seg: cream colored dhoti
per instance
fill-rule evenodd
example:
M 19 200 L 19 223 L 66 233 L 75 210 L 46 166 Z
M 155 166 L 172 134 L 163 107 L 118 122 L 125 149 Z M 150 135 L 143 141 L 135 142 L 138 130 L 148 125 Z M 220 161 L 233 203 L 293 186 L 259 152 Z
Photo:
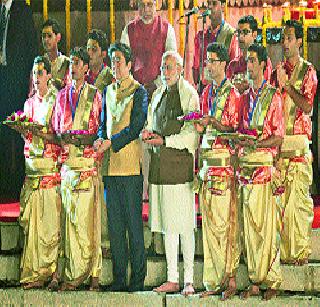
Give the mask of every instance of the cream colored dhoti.
M 207 291 L 220 289 L 227 280 L 228 277 L 234 276 L 239 262 L 239 254 L 235 249 L 237 239 L 235 233 L 237 221 L 237 213 L 235 191 L 235 185 L 232 168 L 230 166 L 230 154 L 228 149 L 211 150 L 207 152 L 201 157 L 207 167 L 213 166 L 222 170 L 228 167 L 231 171 L 230 176 L 214 176 L 210 177 L 210 184 L 215 191 L 209 190 L 207 173 L 204 175 L 202 187 L 199 197 L 202 214 L 202 224 L 203 240 L 204 258 L 203 283 Z
M 41 281 L 48 281 L 52 275 L 57 269 L 58 253 L 60 234 L 60 219 L 61 203 L 57 191 L 57 187 L 47 188 L 43 189 L 39 187 L 35 188 L 34 184 L 39 178 L 26 178 L 21 194 L 20 203 L 23 212 L 20 218 L 20 223 L 23 228 L 25 236 L 25 241 L 20 265 L 21 269 L 20 283 L 27 283 Z
M 280 257 L 278 225 L 278 212 L 276 202 L 276 198 L 273 196 L 271 182 L 264 183 L 242 184 L 241 191 L 242 211 L 243 215 L 244 247 L 247 261 L 249 278 L 252 283 L 257 285 L 264 284 L 269 288 L 274 289 L 278 289 L 282 281 L 280 265 Z M 264 153 L 258 152 L 246 157 L 246 162 L 241 163 L 240 159 L 241 174 L 247 174 L 254 171 L 259 165 L 273 168 L 272 163 L 272 157 L 270 153 Z M 264 158 L 267 163 L 263 164 Z M 249 169 L 245 167 L 249 165 Z
M 83 181 L 79 179 L 80 172 L 70 169 L 69 166 L 63 166 L 61 188 L 62 200 L 66 216 L 66 223 L 65 256 L 66 260 L 65 275 L 68 282 L 74 286 L 78 286 L 89 277 L 99 277 L 102 265 L 101 240 L 101 195 L 99 177 L 95 175 L 90 176 Z
M 281 154 L 282 159 L 280 164 L 282 176 L 285 188 L 285 192 L 282 196 L 282 204 L 284 211 L 282 223 L 283 227 L 281 235 L 281 260 L 287 263 L 293 263 L 299 260 L 307 259 L 311 253 L 311 235 L 313 216 L 313 201 L 310 195 L 310 186 L 312 183 L 312 156 L 309 147 L 307 136 L 301 135 L 295 135 L 291 136 L 285 136 Z

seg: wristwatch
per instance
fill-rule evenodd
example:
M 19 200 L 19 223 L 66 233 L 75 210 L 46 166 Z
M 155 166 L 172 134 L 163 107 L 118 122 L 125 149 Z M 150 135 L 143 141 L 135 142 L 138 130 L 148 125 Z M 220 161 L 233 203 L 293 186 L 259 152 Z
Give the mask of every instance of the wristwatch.
M 163 137 L 163 144 L 161 145 L 166 146 L 166 139 L 167 138 Z

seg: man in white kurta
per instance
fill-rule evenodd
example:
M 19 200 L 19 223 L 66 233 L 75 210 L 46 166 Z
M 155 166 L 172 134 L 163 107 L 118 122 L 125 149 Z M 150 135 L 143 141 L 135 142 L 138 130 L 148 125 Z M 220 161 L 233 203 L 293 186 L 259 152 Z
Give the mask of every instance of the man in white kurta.
M 179 276 L 177 268 L 179 237 L 181 238 L 184 263 L 184 285 L 183 295 L 194 294 L 193 281 L 194 251 L 195 245 L 194 240 L 195 216 L 194 195 L 192 188 L 194 154 L 198 144 L 197 134 L 192 123 L 179 123 L 177 117 L 199 109 L 199 98 L 195 90 L 182 76 L 182 59 L 177 52 L 166 52 L 163 56 L 161 69 L 162 73 L 163 86 L 156 90 L 149 107 L 147 128 L 143 132 L 142 137 L 145 143 L 152 145 L 150 170 L 149 175 L 150 215 L 151 231 L 164 233 L 164 238 L 168 271 L 167 282 L 154 290 L 158 292 L 179 292 Z

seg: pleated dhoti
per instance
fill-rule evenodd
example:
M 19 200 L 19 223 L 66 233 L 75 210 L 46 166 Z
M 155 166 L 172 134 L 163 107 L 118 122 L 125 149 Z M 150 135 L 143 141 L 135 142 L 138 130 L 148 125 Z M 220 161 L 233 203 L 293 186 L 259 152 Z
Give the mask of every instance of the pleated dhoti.
M 27 178 L 21 192 L 20 204 L 23 211 L 20 219 L 20 223 L 24 231 L 25 237 L 25 241 L 20 265 L 21 269 L 20 283 L 27 283 L 39 281 L 48 281 L 53 273 L 57 270 L 58 253 L 60 237 L 60 219 L 61 205 L 60 198 L 57 191 L 57 186 L 46 188 L 34 188 L 34 181 L 39 178 Z
M 307 259 L 311 253 L 311 235 L 313 216 L 313 201 L 310 195 L 310 186 L 312 183 L 312 169 L 311 154 L 305 161 L 297 162 L 286 160 L 282 165 L 283 169 L 281 173 L 285 174 L 285 191 L 282 197 L 282 203 L 284 210 L 282 222 L 283 227 L 281 235 L 281 260 L 287 263 L 292 263 L 298 260 L 302 260 Z
M 61 183 L 62 191 L 62 200 L 64 207 L 66 219 L 65 222 L 65 257 L 66 261 L 65 272 L 65 280 L 74 286 L 78 286 L 89 277 L 99 277 L 101 272 L 102 264 L 101 241 L 101 183 L 97 175 L 90 176 L 82 182 L 76 181 L 80 174 L 71 170 L 65 169 L 62 173 L 62 179 Z M 76 185 L 71 182 L 78 182 Z

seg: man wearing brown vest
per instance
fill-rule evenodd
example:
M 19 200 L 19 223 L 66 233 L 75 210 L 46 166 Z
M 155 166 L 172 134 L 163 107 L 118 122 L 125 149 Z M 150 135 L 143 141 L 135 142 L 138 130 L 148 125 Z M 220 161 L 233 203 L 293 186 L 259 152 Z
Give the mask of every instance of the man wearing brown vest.
M 193 281 L 194 251 L 195 245 L 194 237 L 195 217 L 194 194 L 192 190 L 194 153 L 198 144 L 197 132 L 191 122 L 178 122 L 177 117 L 199 109 L 199 98 L 195 89 L 182 77 L 183 61 L 180 55 L 176 52 L 169 51 L 164 53 L 161 65 L 163 85 L 155 91 L 149 108 L 147 129 L 143 131 L 142 137 L 145 143 L 152 145 L 149 178 L 150 211 L 151 231 L 164 233 L 164 238 L 168 273 L 166 282 L 154 290 L 158 292 L 179 292 L 179 274 L 177 268 L 177 258 L 179 243 L 179 237 L 181 238 L 184 263 L 184 289 L 182 293 L 185 295 L 194 294 Z
M 116 82 L 106 87 L 103 96 L 103 103 L 99 133 L 99 138 L 95 144 L 98 154 L 105 152 L 107 163 L 101 167 L 106 191 L 106 197 L 110 243 L 113 267 L 113 280 L 112 291 L 127 291 L 127 271 L 128 259 L 130 256 L 131 268 L 131 276 L 129 284 L 129 291 L 142 291 L 146 270 L 144 252 L 144 246 L 142 212 L 142 192 L 143 178 L 141 172 L 142 147 L 139 139 L 139 135 L 144 125 L 146 119 L 148 99 L 146 90 L 130 75 L 132 53 L 130 48 L 126 45 L 121 43 L 114 43 L 109 49 L 112 70 Z M 129 255 L 128 252 L 128 244 L 126 236 L 127 230 L 129 241 Z

